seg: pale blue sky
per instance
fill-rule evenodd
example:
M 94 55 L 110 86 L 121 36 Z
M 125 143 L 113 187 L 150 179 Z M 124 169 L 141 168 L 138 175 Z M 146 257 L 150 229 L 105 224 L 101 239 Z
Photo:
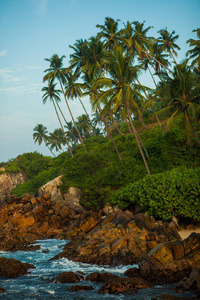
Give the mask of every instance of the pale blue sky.
M 48 64 L 43 58 L 49 58 L 55 53 L 66 56 L 65 65 L 68 65 L 70 50 L 69 45 L 73 45 L 77 39 L 86 39 L 97 33 L 96 24 L 103 24 L 106 16 L 121 20 L 120 27 L 128 21 L 146 21 L 146 26 L 155 26 L 149 31 L 149 35 L 157 36 L 157 30 L 167 27 L 170 32 L 174 29 L 179 36 L 177 43 L 181 48 L 179 52 L 178 61 L 183 59 L 188 48 L 186 41 L 190 38 L 197 38 L 192 30 L 200 26 L 199 22 L 200 0 L 170 0 L 166 1 L 158 0 L 103 0 L 99 1 L 93 0 L 0 0 L 0 139 L 1 143 L 0 152 L 0 162 L 8 160 L 26 152 L 37 151 L 45 155 L 49 155 L 48 149 L 43 146 L 36 145 L 32 137 L 33 129 L 38 123 L 43 123 L 50 132 L 59 127 L 51 102 L 43 106 L 41 89 L 43 86 L 42 79 L 44 75 L 43 71 L 48 68 Z M 70 102 L 75 117 L 84 113 L 79 104 Z M 66 112 L 66 117 L 70 122 L 70 117 L 63 101 L 62 109 Z M 90 105 L 86 99 L 86 104 L 90 112 Z

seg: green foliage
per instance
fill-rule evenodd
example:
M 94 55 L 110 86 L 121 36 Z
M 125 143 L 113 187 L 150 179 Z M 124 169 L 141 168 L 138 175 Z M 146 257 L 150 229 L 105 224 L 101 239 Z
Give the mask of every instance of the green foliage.
M 142 209 L 152 215 L 163 220 L 170 220 L 172 216 L 185 217 L 200 221 L 200 167 L 193 169 L 188 169 L 185 167 L 180 167 L 164 173 L 155 174 L 150 177 L 146 177 L 132 184 L 130 184 L 124 188 L 116 192 L 111 199 L 112 204 L 115 204 L 124 209 L 136 203 L 140 204 Z

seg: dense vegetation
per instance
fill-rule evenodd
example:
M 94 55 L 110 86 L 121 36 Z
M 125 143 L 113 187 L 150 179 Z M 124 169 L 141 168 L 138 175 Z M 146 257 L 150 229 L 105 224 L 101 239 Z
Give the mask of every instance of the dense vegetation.
M 64 68 L 63 63 L 65 56 L 52 55 L 51 59 L 44 59 L 50 64 L 43 79 L 47 86 L 43 87 L 43 104 L 50 99 L 61 127 L 49 134 L 46 127 L 40 123 L 34 127 L 33 139 L 41 145 L 43 141 L 56 158 L 43 157 L 37 153 L 27 153 L 6 165 L 7 171 L 16 171 L 20 169 L 26 173 L 29 179 L 25 184 L 14 189 L 13 193 L 20 195 L 26 192 L 32 193 L 41 185 L 62 173 L 64 181 L 61 191 L 65 192 L 70 186 L 80 187 L 82 191 L 81 203 L 88 209 L 99 209 L 108 201 L 123 208 L 133 208 L 135 203 L 140 204 L 143 210 L 148 212 L 158 218 L 168 220 L 173 216 L 187 217 L 195 220 L 199 220 L 200 155 L 199 151 L 200 143 L 200 72 L 200 28 L 193 30 L 197 35 L 197 40 L 191 39 L 187 41 L 192 48 L 186 53 L 187 59 L 177 64 L 177 52 L 180 48 L 176 42 L 179 36 L 164 29 L 158 31 L 159 37 L 147 36 L 151 26 L 145 28 L 145 22 L 128 22 L 119 30 L 119 21 L 106 17 L 104 25 L 97 25 L 100 31 L 94 36 L 87 40 L 77 40 L 71 48 L 73 52 L 70 56 L 69 65 Z M 69 104 L 69 100 L 80 101 L 83 107 L 84 113 L 75 120 Z M 71 121 L 66 119 L 59 105 L 62 95 L 65 101 L 71 117 Z M 143 86 L 140 74 L 148 73 L 152 80 L 153 88 Z M 82 101 L 85 96 L 89 97 L 93 113 L 91 119 Z M 61 153 L 56 157 L 52 151 L 57 151 Z M 58 82 L 60 89 L 56 89 Z M 68 150 L 63 150 L 66 145 Z

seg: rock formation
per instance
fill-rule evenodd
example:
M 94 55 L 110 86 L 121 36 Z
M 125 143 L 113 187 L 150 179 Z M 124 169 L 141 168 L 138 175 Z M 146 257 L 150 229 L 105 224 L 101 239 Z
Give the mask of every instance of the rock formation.
M 0 176 L 0 205 L 4 203 L 11 195 L 12 193 L 12 189 L 16 187 L 17 185 L 22 184 L 27 180 L 27 176 L 19 172 L 15 173 L 5 173 L 5 168 L 1 168 L 0 171 L 1 171 Z

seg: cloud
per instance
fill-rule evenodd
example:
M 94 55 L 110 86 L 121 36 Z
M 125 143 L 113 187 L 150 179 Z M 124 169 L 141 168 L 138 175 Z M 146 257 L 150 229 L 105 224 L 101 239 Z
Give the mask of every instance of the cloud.
M 37 69 L 43 69 L 43 67 L 35 66 L 26 66 L 26 69 L 34 69 L 32 70 Z
M 17 82 L 21 81 L 21 78 L 13 75 L 14 71 L 10 69 L 6 68 L 4 69 L 0 69 L 0 77 L 2 78 L 4 82 Z
M 4 50 L 0 51 L 0 56 L 6 56 L 8 52 L 8 50 Z
M 43 85 L 41 84 L 34 84 L 34 83 L 29 86 L 26 85 L 26 86 L 23 85 L 13 86 L 5 88 L 0 88 L 0 93 L 12 95 L 33 94 L 41 94 L 41 89 Z

